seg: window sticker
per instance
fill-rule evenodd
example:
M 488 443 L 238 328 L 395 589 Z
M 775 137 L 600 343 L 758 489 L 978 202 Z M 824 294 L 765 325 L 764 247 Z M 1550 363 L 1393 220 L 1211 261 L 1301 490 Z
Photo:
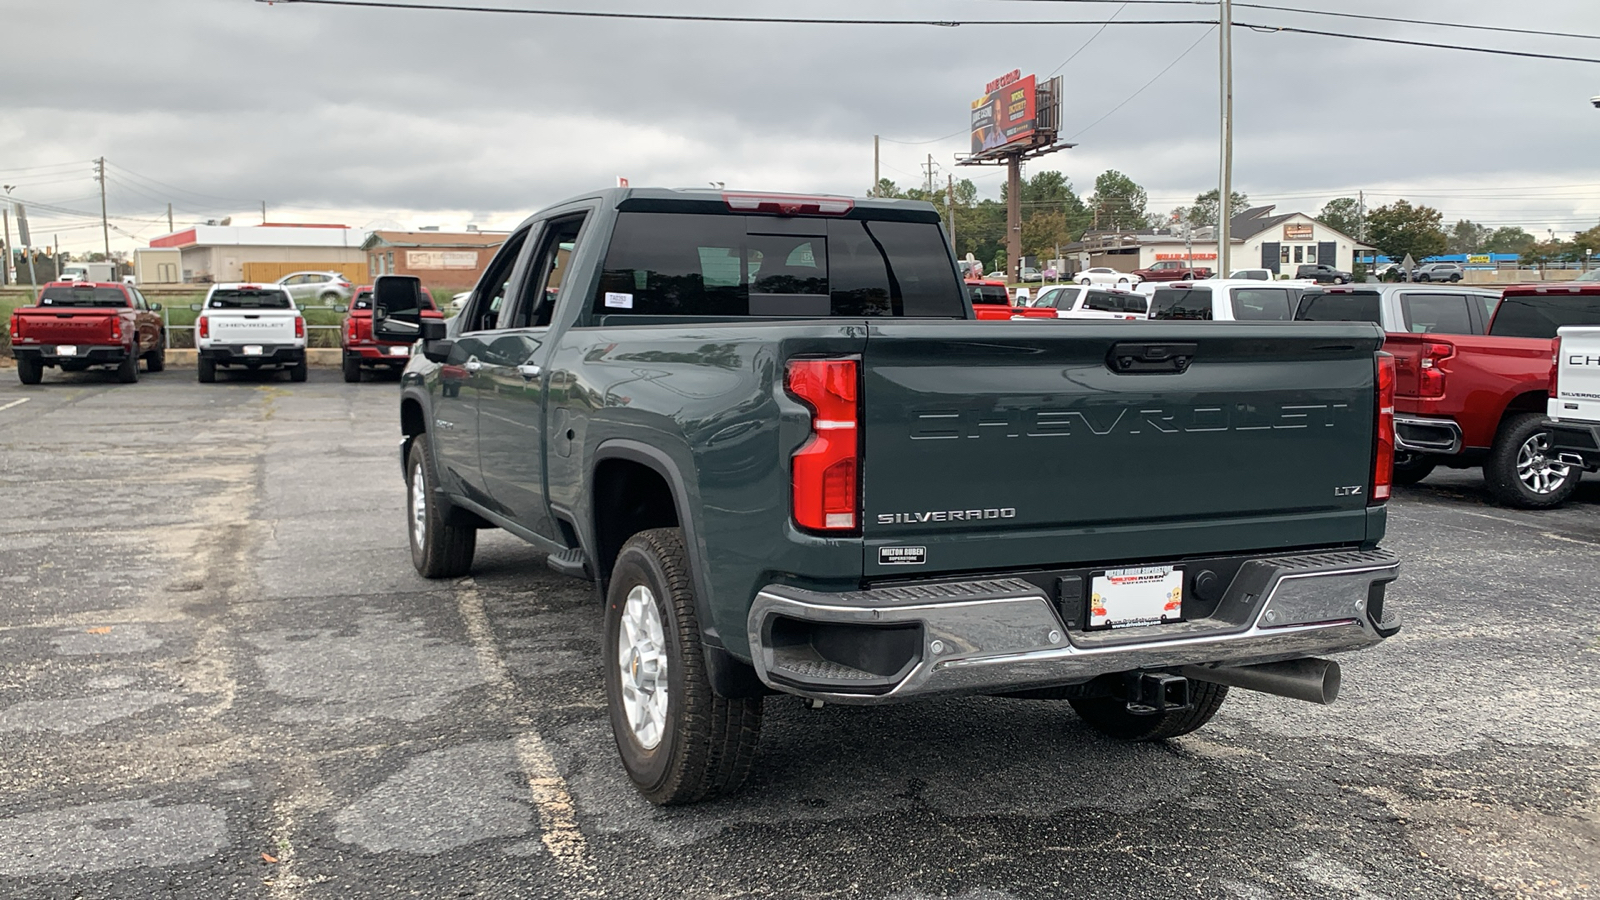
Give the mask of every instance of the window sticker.
M 605 292 L 604 304 L 607 308 L 632 309 L 634 305 L 634 295 L 631 293 L 613 292 Z

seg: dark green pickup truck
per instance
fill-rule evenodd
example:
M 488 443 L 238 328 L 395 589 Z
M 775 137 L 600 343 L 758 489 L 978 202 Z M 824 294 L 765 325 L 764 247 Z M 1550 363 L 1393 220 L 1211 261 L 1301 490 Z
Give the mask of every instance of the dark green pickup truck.
M 400 414 L 413 561 L 425 577 L 461 576 L 471 568 L 477 528 L 502 527 L 546 551 L 553 569 L 596 581 L 606 606 L 603 664 L 612 723 L 627 772 L 652 802 L 683 803 L 736 789 L 753 765 L 764 695 L 782 691 L 819 701 L 868 704 L 963 693 L 1066 699 L 1092 727 L 1127 740 L 1171 738 L 1204 725 L 1233 686 L 1328 703 L 1338 691 L 1338 667 L 1320 655 L 1372 646 L 1400 628 L 1383 595 L 1400 562 L 1381 548 L 1392 457 L 1392 366 L 1375 325 L 1354 323 L 975 321 L 936 211 L 920 202 L 623 188 L 581 196 L 538 213 L 510 235 L 463 309 L 448 325 L 419 317 L 416 279 L 380 277 L 374 319 L 380 338 L 419 341 L 402 383 Z

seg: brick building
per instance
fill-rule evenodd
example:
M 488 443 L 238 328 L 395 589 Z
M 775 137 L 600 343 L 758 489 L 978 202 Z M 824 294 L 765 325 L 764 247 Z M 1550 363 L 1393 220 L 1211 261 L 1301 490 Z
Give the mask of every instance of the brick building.
M 459 233 L 450 233 L 431 230 L 417 231 L 372 231 L 361 247 L 367 256 L 369 280 L 383 274 L 411 275 L 420 278 L 426 287 L 463 290 L 473 287 L 499 247 L 506 239 L 506 233 L 470 231 Z

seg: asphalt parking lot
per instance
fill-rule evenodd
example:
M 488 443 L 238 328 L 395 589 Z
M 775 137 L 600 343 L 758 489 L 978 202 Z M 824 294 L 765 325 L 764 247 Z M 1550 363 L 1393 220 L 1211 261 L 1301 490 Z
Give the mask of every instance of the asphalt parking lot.
M 47 373 L 44 386 L 24 388 L 0 369 L 0 890 L 5 898 L 797 897 L 994 900 L 1013 897 L 1600 897 L 1600 477 L 1565 509 L 1533 514 L 1491 506 L 1475 470 L 1437 473 L 1391 503 L 1389 545 L 1407 559 L 1391 597 L 1407 620 L 1401 636 L 1344 663 L 1345 694 L 1328 709 L 1237 690 L 1207 729 L 1165 744 L 1121 746 L 1083 727 L 1063 702 L 973 698 L 877 709 L 805 709 L 792 697 L 769 698 L 758 771 L 741 795 L 696 807 L 660 811 L 635 795 L 617 759 L 602 703 L 599 606 L 589 585 L 554 575 L 532 549 L 503 533 L 485 532 L 472 577 L 436 584 L 414 574 L 406 548 L 393 383 L 342 384 L 336 370 L 313 369 L 309 384 L 235 378 L 205 386 L 181 367 L 123 386 L 102 375 Z

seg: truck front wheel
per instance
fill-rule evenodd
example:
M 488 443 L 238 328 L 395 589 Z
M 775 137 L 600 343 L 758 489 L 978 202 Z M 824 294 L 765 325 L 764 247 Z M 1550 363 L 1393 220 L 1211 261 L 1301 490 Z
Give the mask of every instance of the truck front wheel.
M 696 612 L 694 589 L 681 532 L 673 527 L 639 532 L 625 543 L 616 560 L 608 592 L 603 643 L 604 667 L 609 714 L 622 762 L 635 787 L 651 802 L 658 805 L 686 804 L 732 792 L 741 786 L 753 766 L 762 717 L 762 698 L 729 699 L 715 695 L 707 675 Z
M 476 531 L 473 527 L 449 523 L 448 509 L 439 498 L 437 475 L 433 465 L 426 435 L 420 435 L 411 441 L 407 470 L 410 549 L 414 566 L 426 578 L 447 578 L 465 575 L 470 569 L 475 551 Z
M 164 335 L 159 335 L 156 347 L 146 356 L 146 367 L 148 372 L 157 373 L 164 371 L 165 365 L 165 342 Z
M 1129 741 L 1150 741 L 1176 737 L 1195 731 L 1204 725 L 1214 716 L 1227 696 L 1228 688 L 1223 685 L 1190 679 L 1190 705 L 1187 709 L 1166 711 L 1148 714 L 1136 714 L 1129 711 L 1125 701 L 1109 697 L 1074 699 L 1068 701 L 1081 718 L 1094 729 L 1112 738 Z
M 1486 485 L 1497 500 L 1509 506 L 1527 509 L 1553 508 L 1565 502 L 1576 490 L 1581 474 L 1580 469 L 1556 461 L 1550 445 L 1550 437 L 1544 416 L 1538 413 L 1525 413 L 1507 417 L 1483 466 Z

